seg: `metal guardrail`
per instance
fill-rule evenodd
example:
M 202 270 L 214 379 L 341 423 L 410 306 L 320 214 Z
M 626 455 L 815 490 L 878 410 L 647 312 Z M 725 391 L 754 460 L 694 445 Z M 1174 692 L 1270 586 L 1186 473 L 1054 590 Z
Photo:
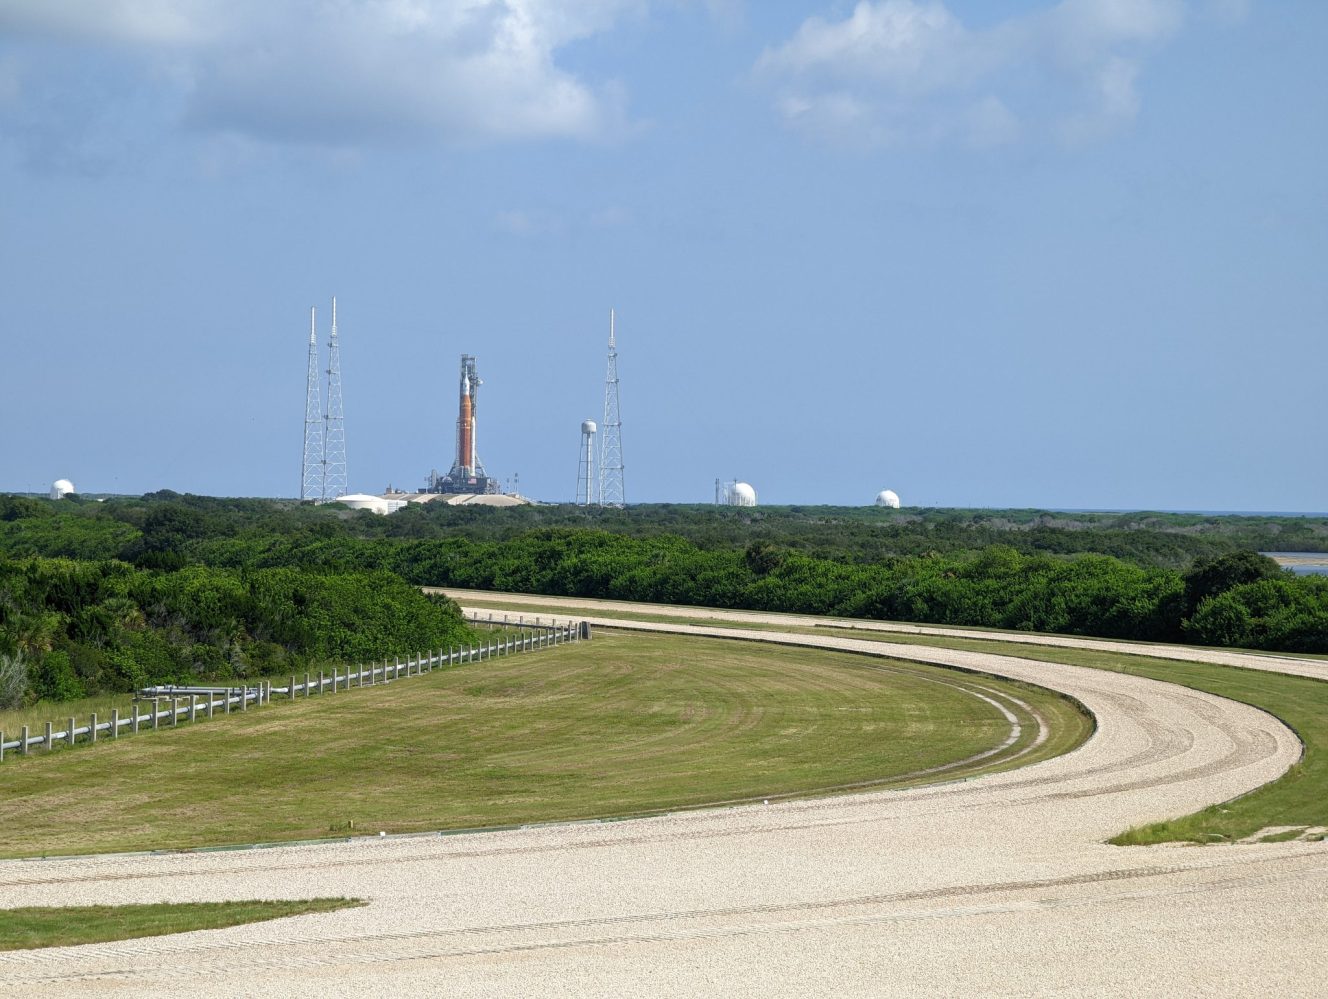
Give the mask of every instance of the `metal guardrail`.
M 96 743 L 101 735 L 113 740 L 124 734 L 175 726 L 183 719 L 189 722 L 266 705 L 274 696 L 288 700 L 374 686 L 442 668 L 547 648 L 590 638 L 588 622 L 528 622 L 523 618 L 498 620 L 471 615 L 470 622 L 520 632 L 484 643 L 450 647 L 394 661 L 347 667 L 344 673 L 334 665 L 329 678 L 326 670 L 305 673 L 301 684 L 293 674 L 287 686 L 275 686 L 268 680 L 254 685 L 208 686 L 161 685 L 140 689 L 127 717 L 112 708 L 110 720 L 100 722 L 94 712 L 82 726 L 71 716 L 61 731 L 50 721 L 39 734 L 31 734 L 29 726 L 23 726 L 17 739 L 8 738 L 0 729 L 0 763 L 12 751 L 27 757 L 35 747 L 48 751 L 59 745 L 74 746 L 77 742 Z M 153 707 L 142 714 L 138 704 L 151 701 Z

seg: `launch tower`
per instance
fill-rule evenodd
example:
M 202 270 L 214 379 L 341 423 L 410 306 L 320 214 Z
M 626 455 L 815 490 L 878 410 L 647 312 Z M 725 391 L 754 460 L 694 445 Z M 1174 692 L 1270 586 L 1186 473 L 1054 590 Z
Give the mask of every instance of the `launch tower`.
M 311 319 L 308 352 L 308 362 L 302 470 L 301 501 L 319 501 L 323 495 L 324 472 L 323 459 L 323 427 L 324 421 L 320 396 L 315 309 L 311 307 Z
M 336 301 L 335 296 L 332 300 L 332 313 L 329 343 L 328 382 L 323 443 L 323 470 L 322 501 L 331 501 L 348 493 L 348 479 L 339 341 L 336 313 Z
M 430 475 L 427 491 L 433 493 L 466 494 L 495 494 L 500 491 L 499 482 L 488 476 L 478 456 L 476 436 L 478 387 L 483 383 L 478 376 L 475 356 L 462 354 L 460 371 L 459 413 L 456 426 L 456 449 L 454 463 L 446 476 L 439 476 L 435 470 Z
M 611 309 L 605 396 L 601 440 L 599 471 L 599 504 L 610 507 L 621 507 L 625 505 L 624 470 L 621 433 L 622 425 L 620 413 L 615 320 L 615 312 Z

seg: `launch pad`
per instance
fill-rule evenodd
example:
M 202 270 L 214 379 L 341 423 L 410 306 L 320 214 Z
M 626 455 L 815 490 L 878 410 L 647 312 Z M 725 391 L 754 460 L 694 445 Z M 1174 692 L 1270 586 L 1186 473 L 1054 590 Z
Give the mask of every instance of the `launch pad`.
M 436 470 L 431 471 L 424 492 L 432 494 L 456 494 L 493 495 L 501 492 L 499 480 L 488 476 L 478 455 L 477 442 L 478 389 L 482 382 L 478 375 L 475 356 L 462 354 L 460 363 L 459 412 L 456 428 L 456 447 L 454 463 L 446 475 L 440 476 Z

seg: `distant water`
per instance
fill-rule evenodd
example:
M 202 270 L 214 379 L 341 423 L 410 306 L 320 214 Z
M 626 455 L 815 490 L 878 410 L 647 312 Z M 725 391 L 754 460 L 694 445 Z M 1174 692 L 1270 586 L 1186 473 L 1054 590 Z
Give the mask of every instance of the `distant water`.
M 1265 555 L 1272 558 L 1285 568 L 1290 568 L 1296 575 L 1328 575 L 1328 553 L 1304 552 L 1261 552 Z

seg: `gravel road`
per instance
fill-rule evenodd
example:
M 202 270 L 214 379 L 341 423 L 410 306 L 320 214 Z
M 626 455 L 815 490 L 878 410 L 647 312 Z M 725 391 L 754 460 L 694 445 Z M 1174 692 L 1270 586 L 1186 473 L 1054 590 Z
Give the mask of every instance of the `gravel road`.
M 923 788 L 690 812 L 622 822 L 549 826 L 485 834 L 405 837 L 224 853 L 0 862 L 0 896 L 5 906 L 351 895 L 371 900 L 367 908 L 171 937 L 0 954 L 0 994 L 125 996 L 178 990 L 193 995 L 730 995 L 867 996 L 894 995 L 1321 995 L 1328 964 L 1328 842 L 1121 849 L 1102 841 L 1128 826 L 1192 812 L 1274 780 L 1299 758 L 1301 744 L 1277 719 L 1244 705 L 1149 679 L 1010 657 L 854 638 L 658 623 L 633 627 L 817 646 L 973 668 L 1045 685 L 1078 698 L 1097 718 L 1098 730 L 1082 748 L 1056 759 L 1002 774 Z M 1253 657 L 1256 668 L 1324 669 L 1317 661 Z

